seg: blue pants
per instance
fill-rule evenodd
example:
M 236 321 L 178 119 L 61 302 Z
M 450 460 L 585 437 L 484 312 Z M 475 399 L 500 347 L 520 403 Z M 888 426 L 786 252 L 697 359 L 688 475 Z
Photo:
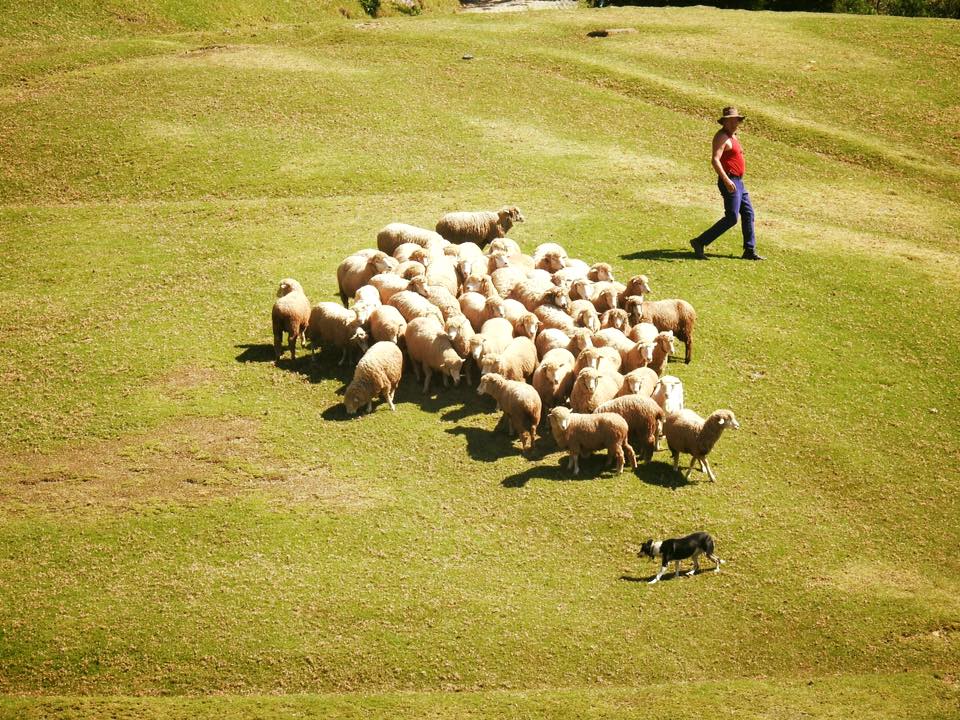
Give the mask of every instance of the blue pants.
M 745 252 L 753 252 L 755 248 L 754 223 L 754 212 L 750 200 L 749 195 L 744 186 L 741 178 L 731 177 L 735 187 L 733 192 L 728 192 L 722 181 L 718 177 L 718 187 L 723 198 L 725 215 L 698 237 L 697 241 L 706 247 L 722 234 L 736 225 L 739 217 L 741 221 L 743 238 L 743 248 Z

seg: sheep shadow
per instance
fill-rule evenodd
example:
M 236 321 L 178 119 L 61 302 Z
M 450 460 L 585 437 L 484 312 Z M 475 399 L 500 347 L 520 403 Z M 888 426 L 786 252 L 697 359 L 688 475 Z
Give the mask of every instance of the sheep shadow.
M 302 376 L 312 383 L 317 383 L 329 378 L 340 379 L 346 385 L 352 377 L 353 366 L 338 366 L 339 350 L 322 351 L 312 355 L 309 348 L 302 348 L 298 345 L 298 356 L 294 361 L 286 351 L 285 345 L 284 352 L 276 368 Z M 234 347 L 242 350 L 234 359 L 241 363 L 251 363 L 255 362 L 274 363 L 274 347 L 267 343 L 236 344 Z M 337 392 L 342 395 L 343 387 Z
M 654 459 L 647 463 L 640 463 L 635 471 L 637 477 L 646 484 L 673 490 L 692 484 L 681 471 L 674 471 L 672 463 Z
M 555 464 L 540 464 L 532 466 L 520 472 L 506 477 L 501 481 L 501 486 L 509 488 L 515 488 L 524 487 L 531 479 L 539 479 L 563 482 L 572 482 L 596 480 L 605 477 L 617 478 L 618 474 L 613 468 L 607 468 L 607 459 L 606 454 L 602 452 L 593 454 L 589 457 L 580 459 L 579 466 L 580 472 L 575 475 L 567 466 L 568 455 L 564 452 L 558 458 Z M 534 446 L 534 453 L 527 457 L 532 460 L 543 459 L 546 455 L 557 451 L 556 445 L 551 442 L 545 442 L 543 437 Z M 536 457 L 539 452 L 541 457 Z
M 235 357 L 236 361 L 241 363 L 262 362 L 274 362 L 274 349 L 273 345 L 266 343 L 248 343 L 246 344 L 236 344 L 234 347 L 241 350 L 240 354 Z
M 462 436 L 466 439 L 467 447 L 467 452 L 472 459 L 484 462 L 495 462 L 508 455 L 519 452 L 519 445 L 504 432 L 491 431 L 484 428 L 459 425 L 444 431 L 448 434 Z

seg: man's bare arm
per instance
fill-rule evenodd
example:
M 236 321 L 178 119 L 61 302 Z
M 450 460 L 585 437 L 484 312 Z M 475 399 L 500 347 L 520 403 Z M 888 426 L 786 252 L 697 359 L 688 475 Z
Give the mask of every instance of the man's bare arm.
M 725 171 L 720 161 L 723 152 L 732 142 L 730 138 L 723 133 L 717 133 L 713 140 L 713 150 L 711 163 L 718 176 L 722 181 L 728 192 L 732 192 L 736 189 L 734 184 Z

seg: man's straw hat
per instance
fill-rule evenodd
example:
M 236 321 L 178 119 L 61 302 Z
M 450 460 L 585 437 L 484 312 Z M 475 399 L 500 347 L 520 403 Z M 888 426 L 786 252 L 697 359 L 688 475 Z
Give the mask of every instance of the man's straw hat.
M 723 108 L 722 117 L 718 119 L 718 123 L 723 124 L 724 120 L 728 118 L 737 118 L 741 120 L 745 120 L 745 116 L 741 115 L 736 107 L 732 106 L 727 107 Z

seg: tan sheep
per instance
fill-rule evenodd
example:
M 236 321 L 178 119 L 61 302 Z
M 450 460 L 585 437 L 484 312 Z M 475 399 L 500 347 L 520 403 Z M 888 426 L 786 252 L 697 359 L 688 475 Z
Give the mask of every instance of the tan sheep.
M 490 274 L 491 279 L 499 296 L 504 297 L 508 297 L 513 289 L 517 284 L 526 280 L 526 274 L 521 270 L 517 268 L 506 266 L 508 267 L 499 267 Z
M 343 305 L 347 306 L 349 300 L 360 287 L 369 283 L 370 279 L 376 274 L 390 271 L 394 266 L 384 252 L 374 251 L 370 254 L 356 253 L 345 258 L 337 268 L 337 277 L 339 292 Z
M 457 314 L 447 319 L 444 326 L 444 330 L 458 355 L 465 359 L 463 369 L 467 383 L 472 385 L 472 367 L 475 363 L 470 352 L 471 341 L 476 334 L 468 318 L 462 314 Z
M 396 293 L 391 297 L 388 304 L 396 308 L 408 323 L 418 317 L 433 317 L 442 328 L 444 319 L 440 310 L 421 295 L 410 290 L 405 290 Z
M 495 239 L 504 237 L 514 224 L 525 221 L 518 207 L 513 206 L 503 208 L 496 212 L 487 211 L 467 212 L 453 212 L 445 214 L 438 222 L 435 230 L 446 239 L 453 243 L 473 242 L 482 248 Z
M 636 394 L 648 397 L 652 397 L 654 390 L 658 385 L 659 379 L 656 372 L 647 367 L 640 367 L 628 372 L 624 376 L 624 382 L 617 396 L 618 397 L 631 394 Z
M 623 291 L 621 293 L 621 301 L 630 296 L 645 296 L 652 292 L 649 285 L 649 281 L 646 275 L 635 275 L 628 280 Z
M 381 303 L 386 304 L 395 293 L 408 289 L 409 281 L 404 279 L 397 275 L 392 273 L 379 273 L 371 278 L 369 282 L 369 286 L 376 288 L 379 294 Z
M 392 256 L 397 247 L 405 243 L 413 243 L 425 247 L 431 244 L 441 246 L 447 244 L 439 234 L 431 230 L 403 223 L 396 222 L 389 224 L 379 231 L 377 235 L 378 250 Z
M 532 313 L 526 312 L 521 315 L 514 324 L 514 335 L 517 337 L 527 337 L 532 341 L 536 339 L 540 326 L 540 322 L 536 315 Z
M 498 407 L 504 414 L 512 433 L 520 437 L 522 452 L 531 449 L 537 438 L 536 431 L 540 421 L 542 409 L 540 397 L 535 390 L 524 382 L 510 380 L 497 373 L 488 373 L 481 378 L 478 388 L 478 395 L 489 395 L 495 399 Z
M 569 306 L 567 309 L 576 326 L 586 328 L 592 332 L 597 332 L 601 327 L 600 318 L 595 308 L 591 302 L 586 300 L 581 299 L 570 302 Z
M 489 353 L 499 353 L 503 351 L 513 338 L 513 327 L 503 318 L 493 318 L 483 323 L 481 331 L 473 336 L 470 341 L 470 353 L 478 367 L 482 367 L 483 358 Z
M 681 299 L 668 299 L 654 302 L 644 301 L 639 308 L 639 321 L 648 322 L 656 326 L 659 331 L 672 331 L 673 335 L 685 344 L 685 363 L 689 363 L 692 358 L 693 335 L 696 318 L 695 310 L 691 304 Z
M 458 300 L 461 314 L 465 315 L 477 333 L 487 318 L 485 315 L 485 310 L 487 299 L 482 294 L 475 292 L 469 291 L 461 294 Z
M 623 383 L 623 377 L 618 373 L 602 373 L 591 367 L 586 367 L 577 374 L 570 396 L 570 406 L 575 412 L 586 413 L 591 413 L 601 404 L 616 397 Z
M 613 282 L 614 278 L 612 268 L 610 264 L 603 262 L 598 262 L 589 267 L 586 277 L 592 282 Z
M 659 375 L 662 375 L 666 367 L 670 355 L 674 352 L 673 333 L 669 331 L 658 333 L 652 345 L 652 355 L 647 365 Z
M 529 314 L 524 305 L 513 299 L 508 298 L 503 300 L 504 317 L 512 326 L 516 327 L 521 318 Z
M 358 348 L 362 351 L 366 351 L 368 347 L 368 336 L 356 312 L 342 307 L 332 302 L 320 302 L 311 309 L 306 335 L 311 344 L 311 357 L 315 357 L 317 345 L 329 343 L 343 350 L 338 365 L 343 365 L 351 357 L 353 349 Z
M 649 397 L 634 394 L 616 398 L 603 403 L 595 409 L 594 413 L 612 412 L 618 414 L 626 420 L 629 430 L 629 438 L 635 451 L 640 459 L 645 462 L 650 462 L 656 449 L 658 432 L 664 417 L 664 410 Z
M 547 304 L 536 307 L 533 311 L 541 322 L 544 328 L 555 328 L 562 331 L 570 337 L 572 337 L 576 329 L 573 319 L 563 310 L 552 304 Z
M 287 333 L 288 339 L 288 346 L 292 360 L 296 360 L 296 345 L 298 338 L 303 343 L 310 316 L 310 303 L 299 282 L 291 278 L 284 278 L 280 283 L 276 294 L 277 298 L 272 309 L 272 328 L 274 341 L 275 363 L 279 363 L 282 352 L 283 333 Z
M 634 469 L 637 465 L 635 454 L 628 441 L 629 427 L 623 417 L 614 413 L 586 414 L 576 413 L 565 407 L 554 407 L 548 415 L 553 436 L 559 448 L 568 450 L 568 467 L 572 468 L 575 475 L 579 473 L 579 457 L 589 452 L 606 449 L 609 457 L 608 466 L 616 461 L 616 471 L 622 474 L 625 458 Z
M 439 309 L 445 321 L 453 316 L 462 314 L 460 305 L 455 295 L 449 292 L 445 287 L 437 285 L 430 285 L 426 276 L 418 276 L 409 281 L 409 290 L 423 296 L 432 304 Z
M 370 334 L 375 343 L 386 341 L 399 345 L 404 337 L 407 323 L 400 312 L 395 307 L 388 305 L 381 305 L 373 310 L 369 318 Z
M 426 267 L 420 262 L 412 260 L 407 261 L 399 264 L 392 272 L 401 278 L 408 281 L 417 276 L 426 274 Z
M 481 363 L 481 376 L 491 373 L 498 373 L 510 380 L 524 381 L 532 375 L 537 365 L 537 357 L 534 343 L 527 337 L 517 337 L 512 339 L 500 353 L 488 352 L 484 354 Z
M 526 279 L 514 286 L 508 296 L 513 299 L 522 303 L 526 310 L 532 312 L 538 307 L 545 305 L 551 305 L 565 311 L 569 307 L 570 301 L 569 297 L 563 288 L 553 285 L 551 281 L 542 282 L 534 280 Z
M 402 352 L 395 343 L 384 341 L 373 344 L 361 358 L 354 372 L 353 378 L 344 395 L 344 405 L 348 414 L 355 414 L 361 406 L 366 405 L 366 412 L 372 412 L 372 399 L 379 394 L 388 403 L 391 410 L 396 411 L 393 399 L 401 378 L 403 362 Z
M 649 343 L 653 343 L 660 331 L 652 323 L 640 322 L 630 328 L 628 334 L 629 339 L 635 342 Z
M 484 274 L 471 273 L 464 281 L 463 286 L 463 291 L 479 293 L 485 297 L 498 296 L 499 298 L 499 293 L 496 288 L 490 275 Z
M 679 471 L 679 457 L 681 453 L 691 454 L 691 463 L 685 475 L 687 479 L 694 468 L 694 463 L 699 462 L 701 470 L 707 474 L 711 481 L 715 481 L 716 477 L 707 460 L 707 456 L 713 448 L 725 429 L 739 429 L 739 425 L 732 411 L 724 409 L 718 410 L 705 419 L 690 409 L 685 409 L 678 412 L 667 414 L 663 422 L 663 432 L 674 460 L 674 470 Z
M 620 355 L 615 349 L 608 347 L 594 347 L 587 348 L 580 352 L 576 359 L 574 372 L 577 376 L 581 370 L 588 367 L 595 369 L 602 373 L 609 372 L 618 372 L 622 363 Z
M 575 359 L 571 352 L 563 348 L 554 348 L 545 354 L 534 372 L 531 383 L 533 387 L 540 396 L 542 407 L 549 408 L 562 403 L 569 397 L 575 377 L 573 370 Z
M 608 310 L 601 314 L 599 318 L 600 322 L 600 328 L 611 328 L 619 330 L 627 334 L 630 330 L 629 314 L 624 309 L 616 308 Z
M 508 255 L 521 253 L 521 249 L 518 243 L 507 237 L 495 238 L 483 251 L 489 256 L 499 253 L 507 254 Z
M 456 352 L 448 336 L 434 318 L 420 317 L 409 322 L 405 334 L 405 341 L 408 354 L 411 360 L 411 364 L 418 379 L 424 377 L 423 393 L 427 393 L 433 372 L 443 373 L 445 386 L 451 378 L 455 386 L 459 384 L 463 360 Z
M 607 310 L 617 308 L 620 300 L 620 296 L 623 291 L 624 286 L 622 284 L 610 281 L 601 281 L 593 284 L 593 296 L 590 298 L 599 314 Z

